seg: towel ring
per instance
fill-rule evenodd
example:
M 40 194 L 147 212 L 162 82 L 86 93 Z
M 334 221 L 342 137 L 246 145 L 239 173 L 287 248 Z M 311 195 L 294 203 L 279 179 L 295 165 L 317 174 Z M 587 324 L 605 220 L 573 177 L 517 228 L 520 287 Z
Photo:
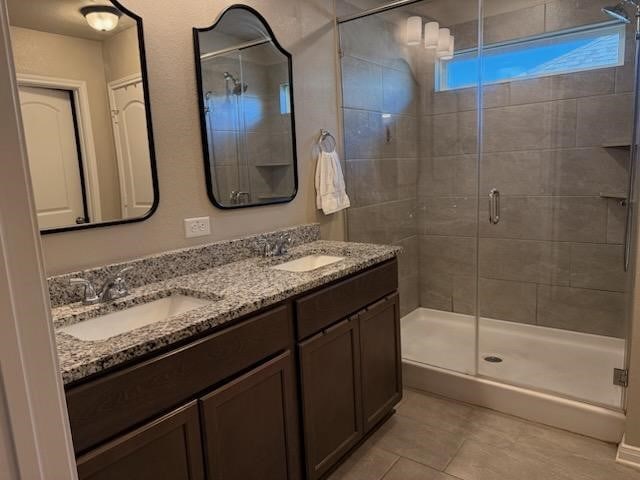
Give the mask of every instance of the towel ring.
M 320 135 L 318 142 L 318 146 L 321 151 L 328 153 L 335 151 L 337 146 L 337 142 L 333 136 L 328 130 L 322 129 Z M 324 142 L 329 142 L 327 148 L 327 144 Z

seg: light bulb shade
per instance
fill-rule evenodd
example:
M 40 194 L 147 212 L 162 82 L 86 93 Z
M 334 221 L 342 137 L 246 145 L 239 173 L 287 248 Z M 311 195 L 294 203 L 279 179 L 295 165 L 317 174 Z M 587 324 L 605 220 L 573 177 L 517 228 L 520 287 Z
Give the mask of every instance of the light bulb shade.
M 444 55 L 448 54 L 449 50 L 450 39 L 451 37 L 449 28 L 442 28 L 439 30 L 439 34 L 437 48 L 437 57 L 441 57 Z
M 81 13 L 85 18 L 90 27 L 98 31 L 107 32 L 116 28 L 118 24 L 119 18 L 121 16 L 121 12 L 114 7 L 106 6 L 88 6 L 90 7 L 85 7 L 80 10 Z
M 436 49 L 438 45 L 439 33 L 440 26 L 438 22 L 429 22 L 425 24 L 424 37 L 424 47 L 428 49 Z
M 440 57 L 443 60 L 449 60 L 453 59 L 454 55 L 455 40 L 454 36 L 450 36 L 449 47 L 448 51 Z
M 407 19 L 407 45 L 419 45 L 422 40 L 422 27 L 423 25 L 421 16 L 412 16 Z

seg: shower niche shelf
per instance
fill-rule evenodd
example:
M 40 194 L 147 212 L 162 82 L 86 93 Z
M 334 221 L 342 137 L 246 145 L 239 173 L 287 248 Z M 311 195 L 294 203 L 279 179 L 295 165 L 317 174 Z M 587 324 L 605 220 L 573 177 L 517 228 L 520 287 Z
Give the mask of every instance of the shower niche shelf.
M 282 162 L 284 163 L 263 163 L 255 164 L 255 167 L 260 168 L 281 168 L 290 167 L 293 165 L 290 163 L 286 163 Z
M 631 147 L 630 143 L 626 142 L 607 142 L 602 144 L 602 147 L 605 148 L 628 149 L 632 148 Z

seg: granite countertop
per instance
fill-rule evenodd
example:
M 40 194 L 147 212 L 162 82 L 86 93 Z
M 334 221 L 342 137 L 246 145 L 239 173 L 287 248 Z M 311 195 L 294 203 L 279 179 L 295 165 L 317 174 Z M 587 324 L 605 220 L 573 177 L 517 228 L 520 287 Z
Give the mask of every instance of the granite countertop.
M 72 383 L 145 354 L 196 335 L 248 314 L 394 257 L 400 252 L 401 247 L 356 243 L 318 240 L 292 248 L 287 256 L 267 258 L 256 257 L 234 262 L 182 276 L 134 288 L 127 297 L 110 303 L 88 306 L 77 303 L 57 307 L 52 310 L 58 350 L 60 370 L 65 384 Z M 61 331 L 60 328 L 87 319 L 178 293 L 211 300 L 212 304 L 100 341 L 83 341 Z M 268 267 L 310 254 L 323 254 L 346 257 L 342 261 L 307 272 L 293 273 Z

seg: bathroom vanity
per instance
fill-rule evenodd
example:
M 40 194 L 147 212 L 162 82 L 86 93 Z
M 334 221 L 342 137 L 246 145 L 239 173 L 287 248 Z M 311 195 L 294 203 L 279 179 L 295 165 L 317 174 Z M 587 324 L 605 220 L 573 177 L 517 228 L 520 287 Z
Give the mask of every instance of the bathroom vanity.
M 396 247 L 316 241 L 296 245 L 287 256 L 268 258 L 253 257 L 134 288 L 122 305 L 102 306 L 61 305 L 54 310 L 70 420 L 80 479 L 134 478 L 139 479 L 320 479 L 328 473 L 389 415 L 402 396 Z M 63 331 L 60 322 L 81 321 L 97 313 L 146 303 L 168 293 L 213 299 L 207 305 L 158 323 L 99 341 L 82 341 Z M 277 268 L 289 261 L 310 256 L 340 256 L 342 260 L 308 271 L 288 271 Z

